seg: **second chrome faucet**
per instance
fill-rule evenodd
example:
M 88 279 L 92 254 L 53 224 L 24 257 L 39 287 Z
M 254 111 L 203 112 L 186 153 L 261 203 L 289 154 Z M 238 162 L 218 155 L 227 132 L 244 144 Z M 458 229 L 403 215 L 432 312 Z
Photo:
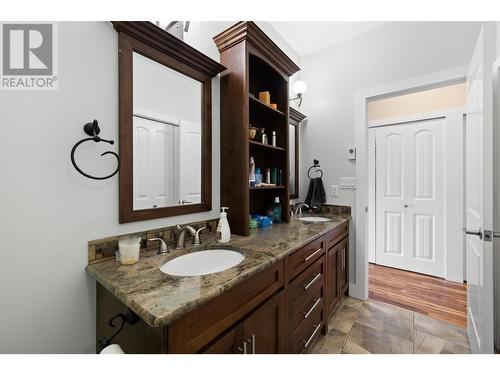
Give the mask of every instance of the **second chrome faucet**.
M 200 228 L 197 230 L 192 227 L 193 226 L 187 225 L 183 227 L 179 225 L 177 225 L 178 233 L 177 231 L 175 242 L 176 246 L 174 247 L 177 249 L 183 249 L 185 246 L 185 237 L 186 233 L 189 233 L 193 238 L 192 244 L 195 246 L 201 245 L 200 234 L 201 231 L 205 229 L 205 227 Z

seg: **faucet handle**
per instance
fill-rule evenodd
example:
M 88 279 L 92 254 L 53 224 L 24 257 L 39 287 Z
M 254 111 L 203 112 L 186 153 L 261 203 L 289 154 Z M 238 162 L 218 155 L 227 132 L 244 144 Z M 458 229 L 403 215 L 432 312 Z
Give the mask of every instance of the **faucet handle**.
M 193 239 L 193 245 L 201 245 L 200 234 L 201 230 L 202 231 L 207 228 L 206 227 L 202 227 L 195 231 L 195 233 Z
M 153 239 L 148 239 L 148 241 L 160 241 L 160 249 L 158 250 L 158 254 L 160 255 L 164 255 L 168 253 L 168 250 L 167 245 L 163 239 L 161 238 L 151 238 Z

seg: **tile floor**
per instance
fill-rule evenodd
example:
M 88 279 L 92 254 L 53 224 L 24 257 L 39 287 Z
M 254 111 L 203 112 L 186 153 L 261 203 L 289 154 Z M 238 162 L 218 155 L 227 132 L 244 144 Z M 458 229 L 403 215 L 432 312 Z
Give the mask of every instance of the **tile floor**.
M 401 354 L 453 354 L 465 354 L 470 352 L 467 336 L 464 330 L 456 326 L 433 319 L 415 312 L 374 300 L 362 301 L 347 296 L 330 322 L 328 335 L 321 337 L 312 349 L 312 353 L 319 354 L 359 354 L 363 353 L 382 354 L 396 353 Z

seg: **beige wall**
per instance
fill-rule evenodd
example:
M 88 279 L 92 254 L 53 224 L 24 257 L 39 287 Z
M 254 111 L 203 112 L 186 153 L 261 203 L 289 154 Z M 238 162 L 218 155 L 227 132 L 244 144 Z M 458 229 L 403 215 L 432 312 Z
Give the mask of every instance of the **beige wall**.
M 431 112 L 449 108 L 465 106 L 466 98 L 465 82 L 437 88 L 436 88 L 398 96 L 370 101 L 368 104 L 368 121 L 376 120 L 417 113 Z

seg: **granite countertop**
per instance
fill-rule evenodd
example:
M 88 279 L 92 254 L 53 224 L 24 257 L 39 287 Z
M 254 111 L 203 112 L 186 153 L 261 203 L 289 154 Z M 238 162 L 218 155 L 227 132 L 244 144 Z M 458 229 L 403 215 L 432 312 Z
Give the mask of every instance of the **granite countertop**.
M 288 223 L 275 224 L 271 227 L 252 229 L 249 237 L 232 235 L 230 243 L 222 245 L 217 243 L 214 238 L 205 238 L 202 246 L 188 248 L 181 250 L 170 250 L 169 255 L 158 255 L 153 251 L 141 253 L 140 261 L 134 265 L 124 266 L 112 259 L 86 266 L 86 271 L 123 303 L 129 307 L 147 323 L 155 328 L 165 326 L 255 274 L 266 267 L 290 254 L 307 243 L 323 235 L 330 230 L 349 220 L 351 216 L 345 216 L 321 214 L 320 216 L 329 217 L 333 221 L 316 223 L 306 223 L 295 219 Z M 160 271 L 160 267 L 169 260 L 184 254 L 213 247 L 235 249 L 245 254 L 246 258 L 238 265 L 225 271 L 203 276 L 179 277 L 166 275 Z

